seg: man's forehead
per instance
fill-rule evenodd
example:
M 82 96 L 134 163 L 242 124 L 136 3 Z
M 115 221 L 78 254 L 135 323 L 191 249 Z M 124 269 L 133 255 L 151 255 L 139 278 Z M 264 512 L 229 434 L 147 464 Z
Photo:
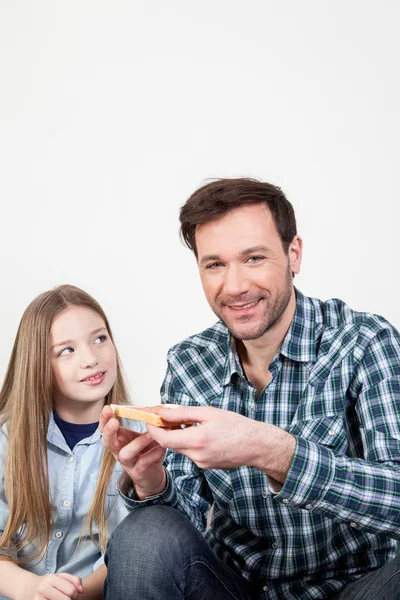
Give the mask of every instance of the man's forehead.
M 195 238 L 200 261 L 203 254 L 218 254 L 223 247 L 235 247 L 237 251 L 245 251 L 247 248 L 264 246 L 269 247 L 280 240 L 276 227 L 269 209 L 263 204 L 257 205 L 252 205 L 244 206 L 230 211 L 220 218 L 196 227 Z

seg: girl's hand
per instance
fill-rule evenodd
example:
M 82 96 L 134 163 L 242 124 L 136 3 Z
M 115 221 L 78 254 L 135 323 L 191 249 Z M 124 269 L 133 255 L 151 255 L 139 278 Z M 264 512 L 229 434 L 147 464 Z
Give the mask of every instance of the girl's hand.
M 26 582 L 21 591 L 16 597 L 16 600 L 78 600 L 79 595 L 83 593 L 82 581 L 80 577 L 65 573 L 58 573 L 56 574 L 48 574 L 44 576 L 32 575 L 28 582 Z
M 113 418 L 113 412 L 109 406 L 104 406 L 100 416 L 100 429 L 103 435 L 102 440 L 103 445 L 108 449 L 119 462 L 133 482 L 137 496 L 140 499 L 160 493 L 166 488 L 166 476 L 163 464 L 166 451 L 147 433 L 138 433 L 121 427 L 117 419 Z

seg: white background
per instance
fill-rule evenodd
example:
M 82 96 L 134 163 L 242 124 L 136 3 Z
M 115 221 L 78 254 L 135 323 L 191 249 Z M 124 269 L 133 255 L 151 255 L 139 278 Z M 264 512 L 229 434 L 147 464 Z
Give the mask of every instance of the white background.
M 60 283 L 71 283 L 82 287 L 100 300 L 110 319 L 136 403 L 157 403 L 168 347 L 216 321 L 202 294 L 194 259 L 178 238 L 178 211 L 189 195 L 209 177 L 253 176 L 281 186 L 296 209 L 299 232 L 304 240 L 303 272 L 295 282 L 304 293 L 324 298 L 338 296 L 357 309 L 381 313 L 399 328 L 398 261 L 399 138 L 400 6 L 397 0 L 259 0 L 201 0 L 125 0 L 0 0 L 0 198 L 1 204 L 0 379 L 4 374 L 22 311 L 37 294 Z

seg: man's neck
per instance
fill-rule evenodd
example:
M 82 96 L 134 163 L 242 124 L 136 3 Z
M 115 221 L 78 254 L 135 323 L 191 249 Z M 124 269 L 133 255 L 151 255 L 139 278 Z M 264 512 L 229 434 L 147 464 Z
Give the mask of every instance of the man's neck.
M 292 322 L 296 307 L 296 298 L 294 289 L 288 305 L 279 320 L 259 338 L 252 340 L 237 340 L 236 344 L 238 352 L 245 370 L 253 370 L 266 372 L 268 369 L 274 357 L 280 348 L 289 329 Z

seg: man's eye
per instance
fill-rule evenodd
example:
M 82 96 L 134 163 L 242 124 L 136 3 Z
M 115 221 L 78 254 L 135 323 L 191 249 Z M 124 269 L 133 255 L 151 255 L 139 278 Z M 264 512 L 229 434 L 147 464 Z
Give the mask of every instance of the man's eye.
M 206 269 L 210 270 L 211 269 L 219 268 L 219 267 L 223 266 L 221 262 L 215 262 L 208 265 L 207 265 Z
M 64 356 L 72 353 L 73 352 L 74 352 L 73 348 L 69 347 L 68 347 L 64 349 L 57 355 L 62 356 Z
M 252 256 L 248 258 L 248 262 L 253 263 L 259 262 L 260 261 L 264 259 L 264 257 L 260 256 Z
M 107 336 L 106 335 L 102 335 L 97 337 L 96 338 L 94 342 L 96 344 L 104 342 L 107 338 Z

